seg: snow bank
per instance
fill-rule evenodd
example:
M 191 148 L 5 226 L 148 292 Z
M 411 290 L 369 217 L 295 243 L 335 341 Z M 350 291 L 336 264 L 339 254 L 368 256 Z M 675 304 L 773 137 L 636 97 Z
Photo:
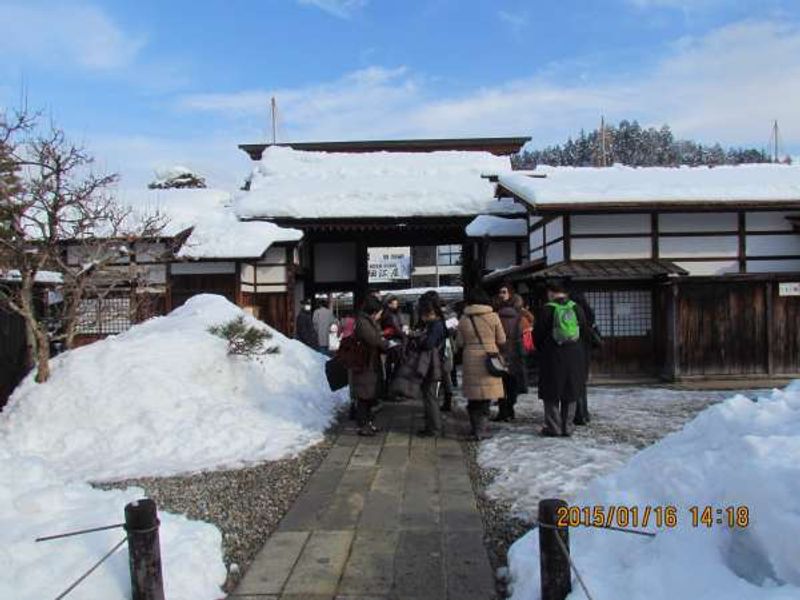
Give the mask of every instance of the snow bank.
M 330 394 L 324 374 L 324 357 L 274 331 L 273 345 L 280 347 L 280 354 L 266 356 L 261 363 L 240 357 L 228 357 L 226 341 L 207 332 L 208 327 L 228 321 L 246 313 L 220 296 L 197 295 L 167 316 L 151 319 L 121 334 L 67 353 L 53 360 L 51 381 L 39 386 L 29 376 L 14 393 L 0 423 L 0 435 L 17 450 L 52 462 L 64 475 L 102 480 L 147 475 L 166 475 L 222 467 L 232 467 L 259 460 L 271 460 L 297 453 L 320 439 L 345 396 Z M 263 323 L 247 316 L 248 322 L 267 328 Z M 144 452 L 131 452 L 132 448 L 147 448 Z
M 294 454 L 321 439 L 337 408 L 346 401 L 346 394 L 330 394 L 323 373 L 323 358 L 303 345 L 274 332 L 273 342 L 281 353 L 264 357 L 263 363 L 227 356 L 226 341 L 207 332 L 207 328 L 245 313 L 219 296 L 201 295 L 167 316 L 152 319 L 124 333 L 54 358 L 49 382 L 37 385 L 30 376 L 17 388 L 0 418 L 0 565 L 0 597 L 24 600 L 55 596 L 123 536 L 117 531 L 34 545 L 34 537 L 120 521 L 123 504 L 142 496 L 142 490 L 99 491 L 84 482 L 169 474 L 232 466 Z M 162 539 L 167 597 L 178 600 L 218 599 L 226 572 L 221 560 L 221 536 L 214 526 L 162 513 Z M 81 586 L 78 597 L 93 600 L 122 600 L 129 597 L 126 551 L 122 551 Z
M 220 258 L 260 258 L 273 243 L 299 241 L 302 237 L 302 232 L 296 229 L 282 228 L 267 222 L 241 222 L 231 208 L 231 196 L 229 192 L 216 189 L 167 189 L 162 190 L 118 190 L 116 194 L 117 201 L 120 205 L 130 207 L 138 214 L 152 214 L 157 212 L 169 219 L 163 235 L 173 236 L 193 227 L 192 233 L 176 255 L 182 258 L 203 259 Z
M 469 215 L 488 213 L 523 212 L 520 205 L 494 199 L 494 185 L 480 176 L 486 172 L 511 172 L 510 159 L 483 152 L 452 151 L 424 153 L 393 153 L 387 152 L 347 153 L 308 152 L 273 146 L 265 149 L 262 159 L 253 171 L 250 190 L 239 195 L 236 200 L 236 213 L 241 217 L 329 218 L 344 217 L 391 217 Z
M 528 224 L 527 219 L 511 219 L 487 215 L 481 215 L 471 222 L 466 228 L 467 237 L 527 237 L 528 233 Z
M 596 480 L 573 503 L 582 506 L 604 505 L 677 506 L 678 528 L 658 530 L 656 539 L 581 528 L 571 530 L 572 555 L 595 598 L 671 600 L 676 598 L 758 600 L 786 600 L 800 598 L 800 513 L 797 509 L 800 492 L 800 380 L 755 402 L 739 395 L 706 410 L 687 426 L 634 456 L 621 470 Z M 515 600 L 539 599 L 538 533 L 535 529 L 512 545 L 509 555 Z M 750 527 L 731 530 L 724 526 L 692 528 L 690 505 L 720 507 L 749 506 Z M 572 598 L 585 598 L 575 582 Z
M 521 172 L 501 174 L 498 183 L 533 205 L 582 203 L 677 202 L 749 202 L 794 201 L 800 207 L 800 166 L 758 164 L 714 167 L 683 167 L 675 168 L 655 167 L 637 168 L 618 165 L 606 168 L 538 166 L 534 173 L 547 175 L 545 178 L 532 178 Z

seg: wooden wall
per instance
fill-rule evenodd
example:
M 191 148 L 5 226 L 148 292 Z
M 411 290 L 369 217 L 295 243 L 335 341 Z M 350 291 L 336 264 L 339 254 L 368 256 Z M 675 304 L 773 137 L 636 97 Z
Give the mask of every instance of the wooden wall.
M 25 361 L 26 352 L 25 328 L 23 319 L 13 313 L 0 310 L 0 409 L 4 406 L 12 391 L 25 375 L 26 371 Z
M 714 281 L 679 284 L 678 299 L 677 331 L 678 377 L 734 375 L 738 376 L 795 375 L 800 371 L 800 297 L 779 297 L 777 281 L 756 280 L 749 281 Z

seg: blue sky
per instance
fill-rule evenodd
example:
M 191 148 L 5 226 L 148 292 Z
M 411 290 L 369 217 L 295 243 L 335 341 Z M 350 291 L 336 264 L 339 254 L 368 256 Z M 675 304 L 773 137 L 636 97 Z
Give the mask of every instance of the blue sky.
M 779 118 L 787 153 L 800 151 L 800 4 L 794 0 L 494 0 L 361 0 L 95 1 L 0 0 L 0 21 L 15 24 L 0 40 L 0 105 L 15 106 L 24 90 L 31 106 L 44 108 L 71 136 L 87 144 L 105 168 L 121 172 L 125 186 L 142 186 L 157 167 L 188 163 L 221 186 L 238 183 L 249 166 L 236 143 L 265 140 L 268 130 L 268 101 L 274 93 L 279 105 L 280 140 L 349 139 L 491 135 L 531 135 L 536 146 L 558 142 L 583 128 L 595 127 L 602 113 L 609 119 L 635 118 L 646 124 L 670 123 L 677 135 L 736 145 L 766 146 L 772 118 Z

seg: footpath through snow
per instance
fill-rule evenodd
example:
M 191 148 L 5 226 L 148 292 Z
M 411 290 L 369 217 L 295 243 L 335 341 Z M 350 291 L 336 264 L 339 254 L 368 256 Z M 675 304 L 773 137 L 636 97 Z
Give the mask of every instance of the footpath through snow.
M 572 555 L 595 600 L 623 598 L 630 600 L 671 600 L 679 597 L 700 600 L 796 600 L 800 595 L 800 513 L 797 508 L 800 495 L 800 380 L 783 390 L 760 395 L 757 402 L 741 394 L 707 409 L 679 431 L 638 453 L 616 471 L 595 480 L 582 492 L 569 500 L 576 506 L 676 506 L 678 527 L 659 529 L 654 539 L 577 527 L 570 531 Z M 535 600 L 539 598 L 538 530 L 533 530 L 510 547 L 509 556 L 514 600 Z M 749 527 L 734 530 L 714 522 L 713 527 L 693 527 L 690 506 L 721 508 L 745 506 L 749 508 Z M 570 600 L 586 598 L 576 582 Z
M 203 295 L 195 297 L 168 316 L 152 319 L 118 336 L 66 353 L 53 361 L 52 380 L 38 385 L 29 376 L 15 392 L 0 419 L 0 564 L 4 566 L 0 581 L 0 597 L 21 600 L 54 597 L 124 536 L 120 530 L 37 544 L 33 541 L 36 536 L 119 522 L 124 504 L 144 495 L 139 488 L 101 492 L 85 482 L 144 476 L 159 476 L 241 465 L 293 455 L 319 441 L 347 394 L 331 394 L 325 381 L 322 356 L 274 331 L 272 342 L 281 351 L 260 361 L 228 356 L 226 341 L 207 332 L 208 328 L 245 314 L 220 296 Z M 218 599 L 226 574 L 221 558 L 221 535 L 214 526 L 162 512 L 161 536 L 167 598 L 174 600 Z M 122 600 L 129 597 L 127 554 L 123 549 L 81 585 L 78 597 L 88 600 Z M 249 316 L 247 322 L 267 327 Z

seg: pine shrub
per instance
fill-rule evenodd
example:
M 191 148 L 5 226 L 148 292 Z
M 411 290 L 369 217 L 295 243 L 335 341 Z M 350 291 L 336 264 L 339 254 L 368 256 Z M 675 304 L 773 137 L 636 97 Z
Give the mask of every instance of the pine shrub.
M 255 358 L 270 354 L 278 354 L 280 349 L 276 346 L 270 346 L 266 343 L 274 337 L 268 330 L 245 324 L 244 316 L 240 316 L 224 324 L 213 326 L 208 329 L 210 333 L 226 340 L 228 344 L 228 354 L 244 356 L 250 358 Z

